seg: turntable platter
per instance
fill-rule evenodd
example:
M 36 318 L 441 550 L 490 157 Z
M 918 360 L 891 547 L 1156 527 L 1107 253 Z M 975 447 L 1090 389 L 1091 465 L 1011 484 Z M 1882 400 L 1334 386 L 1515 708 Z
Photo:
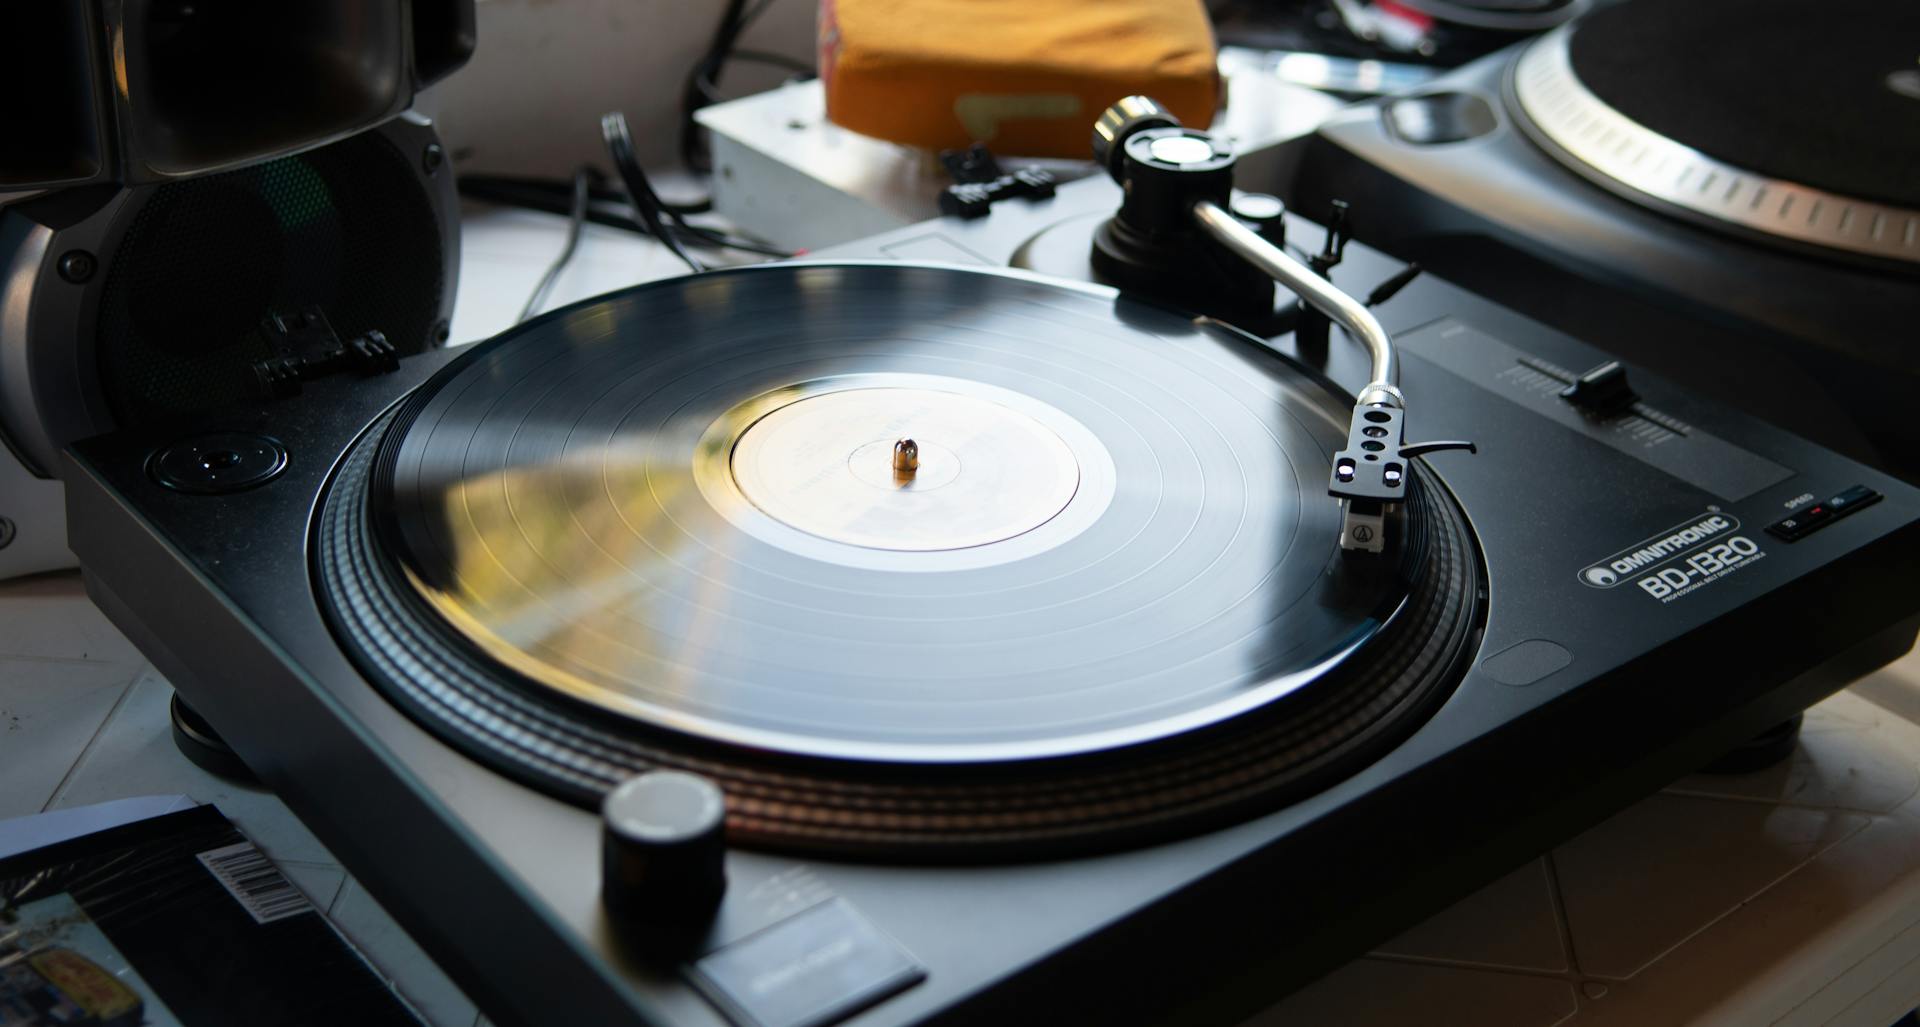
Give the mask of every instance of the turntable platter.
M 1194 746 L 1259 724 L 1298 747 L 1263 780 L 1209 782 L 1202 790 L 1269 789 L 1439 693 L 1472 614 L 1472 563 L 1457 512 L 1438 494 L 1409 505 L 1405 547 L 1380 559 L 1340 554 L 1336 503 L 1324 494 L 1330 455 L 1344 441 L 1346 404 L 1247 337 L 1091 288 L 1078 289 L 1002 274 L 897 266 L 780 265 L 662 282 L 557 312 L 475 348 L 433 378 L 344 468 L 323 516 L 321 569 L 344 629 L 411 707 L 554 780 L 554 745 L 522 743 L 530 718 L 568 740 L 609 784 L 626 768 L 692 760 L 716 775 L 773 759 L 832 779 L 888 764 L 891 779 L 943 792 L 979 769 L 1160 751 L 1192 770 L 1219 755 Z M 1047 787 L 1071 790 L 1074 774 L 1055 764 Z M 912 439 L 918 465 L 896 465 L 896 444 Z M 423 652 L 446 662 L 423 685 Z M 1193 787 L 1178 774 L 1144 788 Z
M 1697 0 L 1685 4 L 1637 0 L 1598 10 L 1534 43 L 1517 63 L 1512 83 L 1522 124 L 1557 157 L 1603 184 L 1724 227 L 1866 257 L 1920 263 L 1920 12 L 1914 5 L 1866 0 L 1811 4 L 1790 0 Z
M 1576 75 L 1608 105 L 1659 133 L 1726 162 L 1835 193 L 1920 208 L 1920 96 L 1897 86 L 1920 70 L 1920 8 L 1871 0 L 1835 0 L 1811 6 L 1796 0 L 1696 0 L 1688 4 L 1635 2 L 1592 14 L 1572 36 L 1570 56 Z

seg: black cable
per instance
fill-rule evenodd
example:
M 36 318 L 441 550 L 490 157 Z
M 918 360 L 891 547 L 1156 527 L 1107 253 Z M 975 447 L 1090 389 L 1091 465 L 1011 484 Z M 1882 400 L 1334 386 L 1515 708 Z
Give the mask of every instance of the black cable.
M 697 200 L 678 203 L 662 201 L 665 209 L 677 215 L 692 215 L 708 213 L 714 210 L 711 195 L 702 197 Z
M 1455 3 L 1448 0 L 1402 0 L 1404 6 L 1434 19 L 1484 30 L 1515 33 L 1544 31 L 1564 23 L 1583 13 L 1591 0 L 1567 0 L 1539 5 L 1533 10 L 1508 10 L 1496 4 Z
M 570 200 L 554 194 L 477 186 L 472 186 L 463 178 L 458 188 L 462 197 L 492 204 L 514 207 L 563 216 L 569 214 Z M 629 231 L 642 235 L 651 235 L 646 227 L 633 216 L 623 194 L 617 202 L 604 201 L 590 193 L 589 204 L 585 218 L 590 223 Z
M 586 217 L 591 180 L 594 175 L 593 168 L 582 166 L 574 174 L 567 236 L 561 252 L 547 270 L 521 310 L 518 320 L 525 321 L 539 310 L 560 274 L 573 257 L 578 247 Z
M 460 193 L 479 199 L 521 206 L 536 206 L 563 214 L 568 208 L 568 198 L 571 194 L 570 180 L 526 176 L 466 174 L 457 179 Z M 711 197 L 702 197 L 695 200 L 680 202 L 662 201 L 663 208 L 676 214 L 695 215 L 712 212 Z M 597 203 L 625 203 L 626 193 L 619 187 L 602 184 L 599 175 L 590 189 L 590 200 Z
M 775 0 L 758 0 L 755 4 L 743 12 L 740 18 L 740 26 L 743 30 L 767 10 Z
M 1378 285 L 1364 301 L 1364 306 L 1371 307 L 1385 303 L 1423 272 L 1423 268 L 1417 263 L 1410 263 L 1404 268 Z
M 762 51 L 736 50 L 729 55 L 731 60 L 763 64 L 784 68 L 796 73 L 795 77 L 787 81 L 795 81 L 802 77 L 814 76 L 814 69 L 802 61 L 777 54 Z M 705 72 L 696 73 L 692 86 L 699 93 L 699 108 L 723 102 L 729 98 L 720 92 L 717 81 Z
M 562 215 L 570 213 L 569 183 L 561 180 L 510 176 L 462 175 L 457 182 L 461 195 L 479 201 Z M 793 257 L 794 253 L 753 240 L 684 221 L 673 205 L 665 207 L 672 221 L 667 227 L 681 236 L 683 242 L 707 248 L 725 248 L 777 258 Z M 653 235 L 646 225 L 636 218 L 623 190 L 595 184 L 589 191 L 590 200 L 585 220 L 591 223 L 647 236 Z
M 617 173 L 626 186 L 635 209 L 651 234 L 683 261 L 696 274 L 707 268 L 686 250 L 675 233 L 666 225 L 661 204 L 635 154 L 632 137 L 623 113 L 616 111 L 604 115 L 601 123 L 603 136 Z
M 701 91 L 717 83 L 718 71 L 743 26 L 741 20 L 746 8 L 746 0 L 728 0 L 708 49 L 688 72 L 682 98 L 682 123 L 679 143 L 682 161 L 691 171 L 707 170 L 693 113 L 710 101 Z
M 710 170 L 710 161 L 703 147 L 699 127 L 694 115 L 700 108 L 724 99 L 719 92 L 719 80 L 727 61 L 735 58 L 787 68 L 802 74 L 813 75 L 814 69 L 801 60 L 757 50 L 736 51 L 735 47 L 743 31 L 772 5 L 775 0 L 757 0 L 750 6 L 743 0 L 729 0 L 707 50 L 688 72 L 682 94 L 682 117 L 679 145 L 682 162 L 691 171 L 702 172 Z
M 667 207 L 665 213 L 670 223 L 669 229 L 715 246 L 727 246 L 778 257 L 793 257 L 793 253 L 763 246 L 759 244 L 729 236 L 707 227 L 693 224 L 682 213 Z
M 686 225 L 683 229 L 698 242 L 710 248 L 720 248 L 736 250 L 777 259 L 787 259 L 798 255 L 793 251 L 783 249 L 738 236 L 723 233 L 700 226 Z
M 753 49 L 734 49 L 729 56 L 730 60 L 756 63 L 784 68 L 803 76 L 813 76 L 816 71 L 814 66 L 800 59 L 777 53 Z

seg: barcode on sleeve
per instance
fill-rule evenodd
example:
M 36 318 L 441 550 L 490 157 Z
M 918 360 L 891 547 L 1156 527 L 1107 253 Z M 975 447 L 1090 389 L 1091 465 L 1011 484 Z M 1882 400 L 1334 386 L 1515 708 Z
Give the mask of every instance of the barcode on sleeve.
M 197 858 L 258 923 L 265 924 L 313 910 L 312 905 L 266 856 L 248 841 L 198 853 Z

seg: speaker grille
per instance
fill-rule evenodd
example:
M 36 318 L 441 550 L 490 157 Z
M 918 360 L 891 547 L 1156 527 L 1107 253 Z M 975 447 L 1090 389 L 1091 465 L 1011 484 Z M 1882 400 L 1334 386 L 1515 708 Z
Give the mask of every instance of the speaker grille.
M 107 272 L 96 331 L 96 357 L 104 395 L 117 422 L 124 426 L 237 403 L 253 395 L 252 362 L 272 354 L 257 329 L 267 313 L 319 305 L 343 339 L 377 328 L 405 355 L 437 345 L 436 322 L 444 285 L 439 225 L 429 196 L 406 156 L 379 133 L 364 133 L 327 147 L 222 174 L 154 187 L 132 220 Z

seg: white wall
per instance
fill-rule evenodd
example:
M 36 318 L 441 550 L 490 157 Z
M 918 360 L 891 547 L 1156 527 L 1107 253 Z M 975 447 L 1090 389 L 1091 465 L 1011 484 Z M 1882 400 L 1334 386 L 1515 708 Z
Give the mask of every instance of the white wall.
M 679 103 L 685 78 L 693 62 L 705 51 L 724 6 L 723 0 L 479 0 L 477 48 L 469 64 L 419 100 L 421 108 L 434 116 L 460 170 L 562 177 L 583 161 L 607 167 L 597 125 L 600 115 L 609 109 L 624 109 L 648 169 L 668 171 L 678 168 Z M 815 0 L 774 0 L 740 40 L 743 47 L 781 53 L 813 64 Z M 743 62 L 729 64 L 721 89 L 731 97 L 776 86 L 788 73 Z

